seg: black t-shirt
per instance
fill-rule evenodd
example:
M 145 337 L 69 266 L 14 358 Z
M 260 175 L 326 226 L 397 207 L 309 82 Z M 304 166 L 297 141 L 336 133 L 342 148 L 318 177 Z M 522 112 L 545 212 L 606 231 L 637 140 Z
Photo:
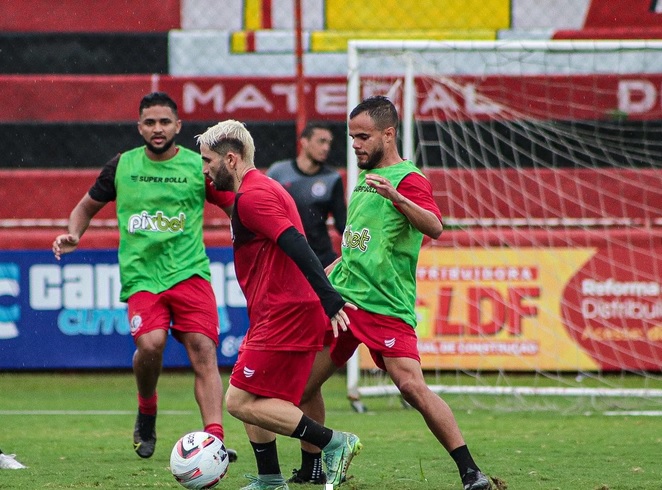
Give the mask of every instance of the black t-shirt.
M 336 257 L 331 241 L 326 224 L 329 213 L 333 216 L 335 228 L 342 234 L 346 223 L 346 208 L 343 183 L 340 174 L 335 170 L 322 166 L 319 172 L 313 175 L 309 175 L 300 171 L 294 160 L 284 160 L 273 164 L 267 171 L 267 175 L 280 183 L 292 195 L 302 220 L 307 240 L 313 250 L 325 266 L 332 262 Z

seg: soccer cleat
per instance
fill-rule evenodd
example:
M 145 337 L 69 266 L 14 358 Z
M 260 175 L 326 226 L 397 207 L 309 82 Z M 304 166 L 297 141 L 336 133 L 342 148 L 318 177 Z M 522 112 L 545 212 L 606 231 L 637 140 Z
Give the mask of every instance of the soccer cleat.
M 367 413 L 368 409 L 360 399 L 351 399 L 349 400 L 351 408 L 356 412 L 359 413 Z
M 482 471 L 469 469 L 466 474 L 462 476 L 463 490 L 490 490 L 492 486 L 487 476 L 480 472 Z
M 268 479 L 260 476 L 246 475 L 243 476 L 252 482 L 246 486 L 241 488 L 240 490 L 289 490 L 287 483 L 282 476 Z
M 236 462 L 238 458 L 238 455 L 235 449 L 226 448 L 226 451 L 228 455 L 228 459 L 230 463 Z
M 136 420 L 133 437 L 134 441 L 134 451 L 142 458 L 148 458 L 152 456 L 155 450 L 156 438 L 155 425 L 156 419 L 156 415 L 148 415 L 142 414 L 139 410 Z
M 0 453 L 0 469 L 25 469 L 26 467 L 15 459 L 16 454 L 8 454 Z
M 314 484 L 321 485 L 326 483 L 327 479 L 326 474 L 322 471 L 318 477 L 305 478 L 300 475 L 300 470 L 294 469 L 292 473 L 292 477 L 287 480 L 287 483 L 300 484 Z
M 346 474 L 353 457 L 357 455 L 363 447 L 357 435 L 350 433 L 342 433 L 345 440 L 342 444 L 335 449 L 323 452 L 323 457 L 327 472 L 327 484 L 338 485 L 344 482 L 346 478 Z

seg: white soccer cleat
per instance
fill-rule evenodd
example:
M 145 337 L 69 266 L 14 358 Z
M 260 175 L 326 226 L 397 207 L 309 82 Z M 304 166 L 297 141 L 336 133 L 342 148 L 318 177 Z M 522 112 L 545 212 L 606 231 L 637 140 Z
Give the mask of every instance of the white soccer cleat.
M 8 454 L 0 453 L 0 469 L 22 469 L 27 468 L 15 459 L 15 454 Z

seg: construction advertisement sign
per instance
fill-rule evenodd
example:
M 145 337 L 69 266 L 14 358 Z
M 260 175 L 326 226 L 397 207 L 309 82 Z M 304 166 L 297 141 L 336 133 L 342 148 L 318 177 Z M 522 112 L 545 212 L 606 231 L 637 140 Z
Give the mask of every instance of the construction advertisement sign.
M 479 250 L 456 248 L 430 248 L 422 250 L 417 270 L 418 293 L 417 306 L 419 349 L 424 369 L 537 370 L 580 370 L 659 369 L 662 358 L 662 295 L 658 277 L 662 264 L 650 250 L 612 247 L 607 248 L 495 248 Z

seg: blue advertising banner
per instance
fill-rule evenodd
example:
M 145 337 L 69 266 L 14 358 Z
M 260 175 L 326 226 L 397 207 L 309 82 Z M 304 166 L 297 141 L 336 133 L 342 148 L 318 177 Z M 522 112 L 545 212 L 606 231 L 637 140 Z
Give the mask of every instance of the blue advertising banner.
M 116 250 L 79 250 L 56 261 L 50 251 L 0 251 L 0 369 L 20 370 L 63 369 L 130 368 L 134 348 L 125 304 L 119 301 L 120 284 Z M 218 351 L 219 366 L 231 366 L 235 362 L 239 346 L 248 327 L 245 299 L 236 279 L 231 248 L 208 248 L 207 252 L 211 260 L 212 284 L 217 300 L 220 322 L 221 340 Z M 189 367 L 186 351 L 174 338 L 170 338 L 164 356 L 164 367 Z

